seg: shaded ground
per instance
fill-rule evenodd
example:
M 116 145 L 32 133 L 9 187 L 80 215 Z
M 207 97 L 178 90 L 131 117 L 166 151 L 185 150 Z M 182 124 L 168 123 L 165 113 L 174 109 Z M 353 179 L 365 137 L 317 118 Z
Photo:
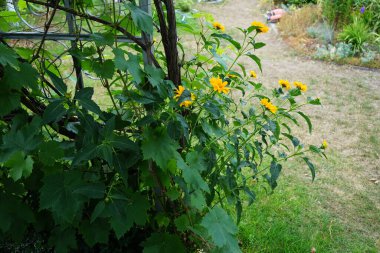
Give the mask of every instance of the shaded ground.
M 380 71 L 366 69 L 350 66 L 341 66 L 318 61 L 310 60 L 297 54 L 283 42 L 274 28 L 269 33 L 261 35 L 259 39 L 268 45 L 257 52 L 262 60 L 264 73 L 260 78 L 264 85 L 271 86 L 276 86 L 279 79 L 298 80 L 308 84 L 309 89 L 308 94 L 312 96 L 320 96 L 323 107 L 310 107 L 304 110 L 311 115 L 314 124 L 314 131 L 311 136 L 301 133 L 304 137 L 306 143 L 320 143 L 322 139 L 326 139 L 330 143 L 329 150 L 329 160 L 317 159 L 318 169 L 317 179 L 312 185 L 297 163 L 291 164 L 298 168 L 285 171 L 282 190 L 287 194 L 288 190 L 292 187 L 288 180 L 297 184 L 304 184 L 302 189 L 295 189 L 294 193 L 306 191 L 310 193 L 305 197 L 314 204 L 318 205 L 313 210 L 327 221 L 322 221 L 331 226 L 322 229 L 331 230 L 332 224 L 340 224 L 343 230 L 338 233 L 345 233 L 343 240 L 350 240 L 357 236 L 363 245 L 371 245 L 370 250 L 354 248 L 343 242 L 333 244 L 333 235 L 325 240 L 332 240 L 330 244 L 324 248 L 330 252 L 343 252 L 338 250 L 343 248 L 347 252 L 380 252 L 380 75 Z M 212 13 L 218 21 L 224 24 L 228 32 L 232 32 L 233 27 L 248 27 L 251 22 L 255 20 L 264 21 L 263 12 L 259 10 L 257 1 L 251 0 L 229 0 L 222 4 L 216 5 L 208 4 L 198 5 L 197 8 Z M 271 197 L 263 204 L 270 205 Z M 242 229 L 247 232 L 243 222 Z M 262 252 L 273 252 L 270 250 Z

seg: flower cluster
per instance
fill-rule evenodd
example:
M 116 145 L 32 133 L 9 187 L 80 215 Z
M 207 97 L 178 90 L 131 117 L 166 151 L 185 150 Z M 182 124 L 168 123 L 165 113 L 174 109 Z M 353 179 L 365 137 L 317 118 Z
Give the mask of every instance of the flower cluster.
M 229 88 L 225 86 L 229 83 L 226 81 L 222 82 L 224 81 L 220 78 L 218 76 L 217 78 L 213 77 L 209 80 L 211 85 L 213 86 L 214 90 L 220 93 L 222 92 L 226 94 L 229 92 L 230 88 Z
M 280 79 L 279 81 L 279 85 L 283 88 L 287 89 L 285 90 L 290 90 L 291 88 L 291 86 L 288 80 L 286 80 Z
M 217 22 L 213 22 L 213 26 L 214 28 L 223 32 L 225 31 L 225 28 L 221 23 Z
M 177 102 L 185 90 L 185 88 L 184 87 L 180 85 L 176 90 L 175 88 L 175 94 L 174 98 Z M 192 92 L 191 94 L 191 100 L 186 100 L 180 103 L 180 107 L 188 107 L 192 104 L 196 97 L 195 96 Z
M 275 114 L 277 112 L 278 108 L 270 102 L 267 98 L 262 98 L 264 99 L 261 99 L 260 103 L 267 109 L 271 112 Z
M 258 27 L 256 28 L 257 32 L 261 33 L 265 33 L 269 31 L 269 27 L 264 24 L 263 23 L 258 21 L 255 21 L 251 23 L 251 27 L 252 26 Z
M 294 82 L 294 86 L 298 88 L 300 90 L 304 92 L 308 91 L 307 90 L 307 85 L 306 85 L 301 82 Z

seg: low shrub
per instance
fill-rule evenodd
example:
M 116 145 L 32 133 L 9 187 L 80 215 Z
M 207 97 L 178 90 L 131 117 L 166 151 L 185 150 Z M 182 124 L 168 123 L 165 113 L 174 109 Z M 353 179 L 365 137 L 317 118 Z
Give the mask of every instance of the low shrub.
M 372 0 L 355 0 L 354 2 L 354 6 L 361 14 L 364 20 L 371 30 L 375 32 L 380 33 L 380 1 Z
M 326 23 L 320 23 L 318 24 L 307 28 L 307 34 L 312 38 L 318 39 L 325 44 L 330 44 L 333 42 L 334 38 L 334 31 L 332 27 Z

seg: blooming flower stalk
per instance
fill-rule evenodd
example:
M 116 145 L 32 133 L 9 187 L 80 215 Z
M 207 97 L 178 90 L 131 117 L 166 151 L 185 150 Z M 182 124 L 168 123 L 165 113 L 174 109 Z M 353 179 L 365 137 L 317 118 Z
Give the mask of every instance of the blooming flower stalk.
M 280 79 L 278 82 L 281 87 L 287 89 L 285 90 L 290 90 L 291 88 L 290 82 L 287 80 Z
M 264 99 L 261 99 L 260 103 L 267 109 L 274 114 L 276 113 L 278 109 L 277 106 L 273 105 L 267 98 L 262 98 Z
M 258 27 L 256 29 L 257 32 L 262 33 L 267 33 L 269 31 L 269 27 L 264 24 L 263 23 L 258 21 L 255 21 L 251 23 L 251 27 L 252 26 Z
M 306 92 L 308 88 L 307 85 L 306 85 L 301 82 L 296 81 L 295 83 L 294 81 L 294 86 L 303 92 Z
M 175 96 L 173 97 L 177 102 L 185 90 L 185 88 L 184 87 L 180 85 L 181 86 L 177 86 L 179 87 L 175 89 Z M 196 98 L 194 94 L 192 92 L 191 95 L 191 100 L 186 100 L 180 103 L 180 107 L 188 107 L 193 104 L 193 102 Z
M 215 21 L 214 23 L 213 21 L 213 26 L 214 28 L 223 32 L 225 31 L 225 29 L 224 25 L 223 25 L 220 23 Z
M 209 80 L 215 92 L 216 90 L 218 93 L 222 93 L 222 92 L 226 94 L 229 92 L 230 88 L 226 87 L 228 83 L 227 81 L 222 82 L 224 81 L 221 78 L 217 77 L 218 78 L 213 77 Z

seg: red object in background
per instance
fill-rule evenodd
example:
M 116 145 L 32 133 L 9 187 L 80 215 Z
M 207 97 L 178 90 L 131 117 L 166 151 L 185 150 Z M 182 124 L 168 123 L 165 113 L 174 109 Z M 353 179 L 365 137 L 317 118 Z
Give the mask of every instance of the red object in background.
M 280 19 L 286 12 L 284 9 L 276 9 L 269 11 L 267 14 L 267 21 L 270 22 L 278 22 Z

